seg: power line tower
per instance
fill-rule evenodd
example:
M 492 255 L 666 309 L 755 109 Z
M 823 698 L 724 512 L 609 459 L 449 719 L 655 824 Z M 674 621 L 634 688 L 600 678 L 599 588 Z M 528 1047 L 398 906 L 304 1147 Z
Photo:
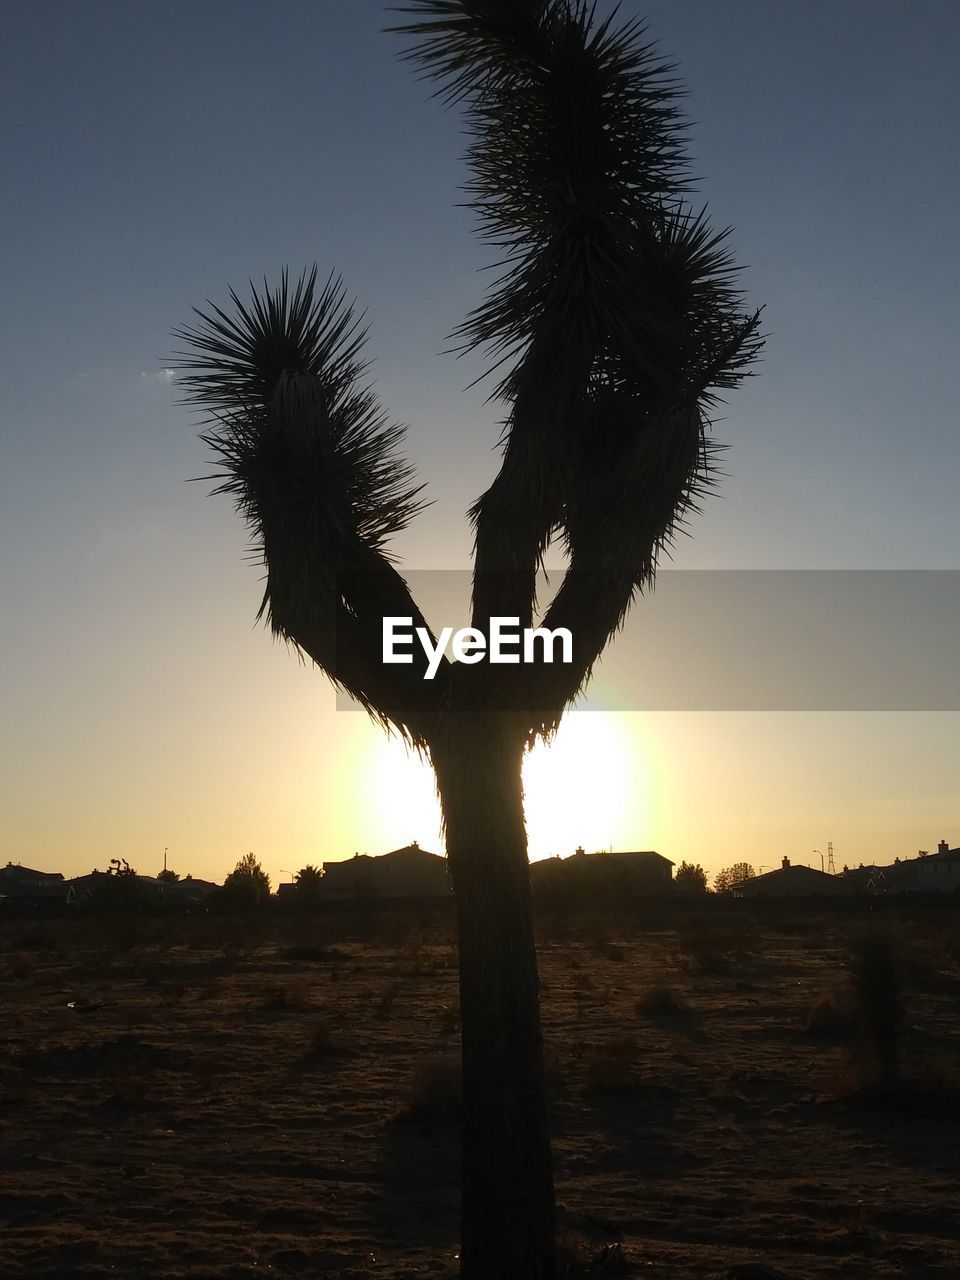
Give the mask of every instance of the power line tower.
M 828 856 L 827 873 L 831 875 L 835 875 L 836 871 L 834 859 L 833 843 L 831 840 L 828 844 Z

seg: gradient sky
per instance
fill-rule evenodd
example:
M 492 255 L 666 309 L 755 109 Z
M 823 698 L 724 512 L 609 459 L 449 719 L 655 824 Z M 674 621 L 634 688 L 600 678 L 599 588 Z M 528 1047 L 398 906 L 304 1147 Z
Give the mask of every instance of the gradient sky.
M 419 841 L 440 848 L 429 779 L 359 715 L 337 711 L 329 684 L 254 625 L 259 575 L 243 558 L 246 537 L 229 504 L 184 481 L 210 470 L 164 365 L 192 305 L 287 265 L 336 267 L 369 315 L 377 388 L 393 417 L 411 424 L 409 449 L 436 503 L 397 544 L 409 568 L 465 569 L 470 545 L 463 512 L 495 473 L 498 413 L 481 388 L 463 391 L 481 365 L 440 355 L 447 335 L 482 293 L 484 252 L 459 201 L 461 126 L 398 61 L 379 2 L 321 0 L 89 0 L 6 4 L 0 66 L 0 242 L 4 247 L 0 499 L 0 858 L 80 873 L 117 855 L 152 873 L 168 847 L 174 868 L 219 879 L 251 848 L 276 880 L 305 864 Z M 960 245 L 957 240 L 960 8 L 953 1 L 815 0 L 789 6 L 754 0 L 625 1 L 623 14 L 642 13 L 687 83 L 694 167 L 717 224 L 731 224 L 750 300 L 765 303 L 768 344 L 758 377 L 732 399 L 718 434 L 730 443 L 729 478 L 675 555 L 678 568 L 960 568 L 957 499 L 960 459 L 954 380 Z M 839 863 L 886 859 L 960 837 L 960 716 L 954 713 L 582 713 L 530 776 L 532 854 L 591 847 L 650 848 L 715 869 L 732 861 L 810 860 L 833 839 Z

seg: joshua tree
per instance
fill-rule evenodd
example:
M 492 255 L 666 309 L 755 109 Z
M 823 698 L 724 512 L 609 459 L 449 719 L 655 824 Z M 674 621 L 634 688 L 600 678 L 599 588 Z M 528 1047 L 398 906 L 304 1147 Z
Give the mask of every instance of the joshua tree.
M 536 574 L 551 541 L 565 549 L 569 565 L 540 625 L 572 631 L 573 662 L 514 666 L 444 661 L 432 682 L 423 679 L 426 663 L 383 665 L 382 619 L 401 615 L 427 626 L 385 547 L 420 509 L 420 490 L 397 453 L 402 431 L 389 424 L 364 378 L 363 334 L 337 277 L 318 288 L 316 269 L 221 308 L 211 305 L 177 335 L 190 348 L 179 357 L 187 398 L 207 414 L 206 440 L 223 466 L 219 491 L 230 493 L 260 542 L 267 574 L 262 609 L 274 632 L 310 658 L 378 720 L 429 758 L 436 773 L 458 913 L 464 1107 L 461 1268 L 465 1278 L 538 1280 L 555 1275 L 554 1208 L 521 776 L 524 751 L 539 738 L 549 739 L 638 593 L 652 583 L 659 553 L 712 479 L 709 412 L 719 394 L 739 383 L 759 349 L 758 316 L 743 311 L 724 237 L 685 204 L 686 164 L 675 82 L 636 21 L 617 29 L 581 0 L 423 0 L 403 5 L 409 58 L 465 111 L 472 139 L 470 196 L 482 230 L 506 264 L 484 303 L 461 326 L 460 343 L 490 351 L 505 422 L 500 473 L 474 506 L 473 626 L 486 634 L 495 615 L 534 623 Z

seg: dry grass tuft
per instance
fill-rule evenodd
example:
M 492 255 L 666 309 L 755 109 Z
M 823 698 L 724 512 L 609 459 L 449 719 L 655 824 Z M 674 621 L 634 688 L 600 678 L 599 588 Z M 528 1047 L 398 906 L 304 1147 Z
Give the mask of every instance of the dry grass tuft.
M 707 975 L 725 973 L 730 967 L 734 960 L 743 957 L 743 939 L 741 934 L 721 924 L 712 923 L 708 925 L 702 924 L 695 928 L 681 929 L 678 933 L 678 948 L 687 966 L 700 973 Z
M 309 1002 L 309 994 L 306 984 L 301 982 L 292 982 L 285 985 L 269 987 L 261 991 L 260 1001 L 257 1007 L 261 1012 L 280 1012 L 303 1009 Z
M 559 1233 L 557 1244 L 558 1275 L 563 1280 L 593 1280 L 629 1274 L 630 1266 L 620 1242 L 609 1243 L 598 1249 L 585 1238 L 569 1231 Z
M 689 1006 L 682 996 L 667 984 L 659 983 L 651 986 L 635 1005 L 637 1015 L 650 1018 L 681 1017 L 690 1014 Z
M 627 955 L 627 948 L 623 945 L 604 940 L 596 942 L 592 949 L 597 956 L 601 958 L 617 962 L 623 962 Z

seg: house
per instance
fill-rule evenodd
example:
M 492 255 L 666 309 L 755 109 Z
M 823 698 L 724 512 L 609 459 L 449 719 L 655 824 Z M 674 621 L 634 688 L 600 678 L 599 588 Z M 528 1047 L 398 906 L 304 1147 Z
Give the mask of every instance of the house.
M 110 899 L 116 901 L 120 897 L 131 905 L 142 902 L 147 903 L 160 900 L 168 887 L 153 877 L 131 873 L 119 875 L 111 872 L 95 870 L 91 873 L 73 878 L 65 883 L 67 904 L 82 905 Z
M 822 871 L 799 864 L 792 864 L 788 857 L 783 857 L 781 867 L 743 882 L 736 888 L 737 895 L 744 899 L 829 896 L 834 897 L 849 897 L 859 892 L 856 883 L 848 878 L 828 874 Z
M 960 889 L 960 848 L 949 848 L 947 841 L 940 840 L 936 854 L 929 854 L 917 859 L 917 889 L 922 892 L 952 892 Z
M 587 854 L 581 846 L 573 854 L 565 858 L 557 857 L 540 860 L 531 864 L 531 878 L 535 890 L 546 893 L 608 894 L 642 895 L 666 891 L 671 887 L 673 862 L 655 851 L 605 851 Z
M 409 899 L 449 896 L 451 888 L 446 859 L 442 856 L 424 850 L 414 841 L 408 845 L 379 856 L 355 854 L 353 858 L 323 863 L 323 875 L 318 887 L 318 897 L 325 899 L 342 899 L 362 897 L 396 899 Z
M 14 891 L 18 888 L 36 888 L 55 883 L 63 884 L 64 878 L 61 872 L 45 872 L 10 862 L 0 869 L 0 892 L 5 892 L 9 889 Z
M 839 877 L 854 885 L 858 892 L 875 893 L 885 892 L 886 886 L 886 873 L 885 868 L 876 864 L 861 864 L 853 868 L 844 865 Z
M 161 895 L 165 903 L 189 909 L 200 905 L 221 886 L 216 883 L 193 877 L 189 874 L 174 882 L 166 883 L 161 882 Z
M 592 856 L 602 857 L 629 868 L 630 874 L 646 881 L 666 886 L 672 883 L 672 875 L 673 861 L 656 851 L 647 851 L 612 851 Z
M 61 873 L 46 872 L 8 862 L 5 867 L 0 868 L 0 901 L 10 905 L 15 903 L 27 906 L 64 901 L 66 891 L 64 878 Z
M 856 868 L 843 868 L 843 877 L 871 893 L 943 893 L 960 889 L 960 848 L 951 849 L 946 840 L 940 840 L 935 854 L 922 850 L 913 858 L 895 858 L 893 863 L 882 866 L 862 864 Z

